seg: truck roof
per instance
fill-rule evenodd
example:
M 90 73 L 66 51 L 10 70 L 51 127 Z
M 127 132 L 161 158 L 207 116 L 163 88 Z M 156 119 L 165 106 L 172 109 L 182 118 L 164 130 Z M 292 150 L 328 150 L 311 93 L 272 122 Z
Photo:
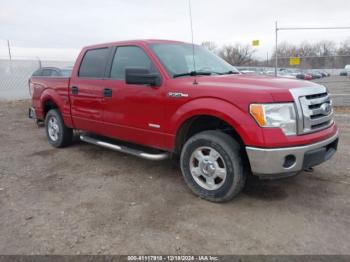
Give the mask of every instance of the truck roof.
M 129 40 L 112 42 L 104 43 L 93 45 L 87 46 L 83 48 L 88 49 L 103 47 L 116 45 L 120 45 L 121 44 L 126 45 L 131 44 L 129 45 L 135 44 L 139 44 L 144 43 L 142 44 L 160 43 L 180 43 L 184 44 L 185 42 L 173 40 L 169 40 L 153 39 L 142 39 L 138 40 Z

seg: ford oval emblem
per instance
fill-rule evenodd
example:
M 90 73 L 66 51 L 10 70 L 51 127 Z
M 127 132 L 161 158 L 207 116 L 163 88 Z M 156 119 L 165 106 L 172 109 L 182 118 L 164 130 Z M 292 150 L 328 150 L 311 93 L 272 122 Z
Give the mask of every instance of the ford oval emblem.
M 328 115 L 331 111 L 331 105 L 328 103 L 323 103 L 320 108 L 322 109 L 324 115 Z

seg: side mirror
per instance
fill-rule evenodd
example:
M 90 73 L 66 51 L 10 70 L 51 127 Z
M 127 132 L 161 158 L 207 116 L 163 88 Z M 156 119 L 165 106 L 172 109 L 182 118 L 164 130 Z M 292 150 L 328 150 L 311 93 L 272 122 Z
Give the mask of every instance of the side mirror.
M 125 80 L 127 84 L 145 85 L 154 86 L 160 86 L 161 84 L 161 78 L 159 74 L 157 73 L 151 73 L 148 69 L 142 68 L 126 68 L 125 71 Z

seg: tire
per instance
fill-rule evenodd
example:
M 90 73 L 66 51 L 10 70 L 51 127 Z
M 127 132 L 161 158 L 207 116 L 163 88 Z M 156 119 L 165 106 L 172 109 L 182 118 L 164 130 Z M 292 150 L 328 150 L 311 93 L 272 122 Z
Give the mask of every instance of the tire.
M 246 174 L 241 155 L 241 148 L 238 142 L 228 135 L 218 131 L 204 131 L 193 136 L 186 142 L 182 150 L 180 160 L 181 168 L 184 179 L 186 183 L 195 194 L 204 199 L 214 202 L 225 202 L 232 199 L 241 192 L 245 184 Z
M 45 120 L 45 129 L 48 141 L 51 145 L 57 148 L 65 147 L 71 144 L 72 142 L 73 135 L 73 131 L 72 129 L 65 126 L 64 122 L 60 113 L 59 110 L 55 109 L 51 109 L 46 115 Z

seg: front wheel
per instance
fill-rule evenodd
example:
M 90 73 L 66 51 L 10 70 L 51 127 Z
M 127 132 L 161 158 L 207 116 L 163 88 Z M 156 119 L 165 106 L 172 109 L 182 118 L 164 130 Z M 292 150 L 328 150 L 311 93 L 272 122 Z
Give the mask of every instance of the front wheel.
M 186 183 L 194 193 L 203 198 L 215 202 L 223 202 L 228 201 L 240 193 L 245 183 L 246 177 L 240 151 L 241 151 L 240 145 L 233 138 L 226 134 L 218 131 L 204 131 L 190 138 L 185 144 L 182 150 L 181 157 L 181 168 L 184 179 Z
M 73 131 L 72 129 L 65 126 L 64 122 L 60 113 L 57 109 L 52 109 L 46 114 L 45 121 L 45 129 L 46 133 L 49 143 L 55 147 L 65 147 L 72 143 Z

